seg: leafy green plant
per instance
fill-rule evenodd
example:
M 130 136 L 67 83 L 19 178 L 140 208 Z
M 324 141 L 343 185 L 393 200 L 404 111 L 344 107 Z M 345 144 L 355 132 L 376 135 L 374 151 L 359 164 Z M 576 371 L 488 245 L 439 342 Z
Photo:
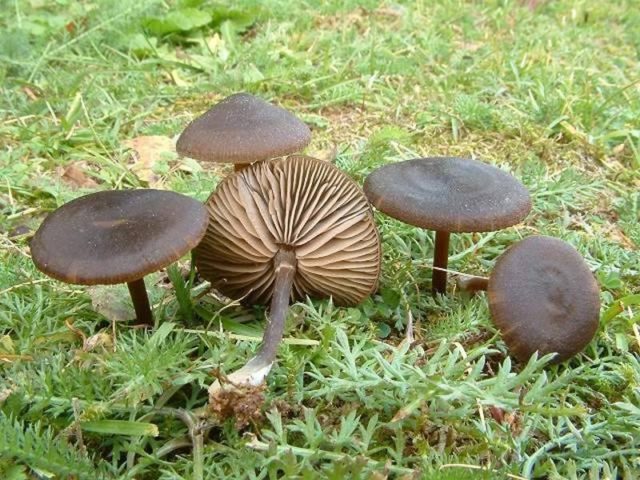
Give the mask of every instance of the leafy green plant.
M 30 471 L 40 475 L 65 477 L 71 475 L 75 475 L 79 478 L 96 478 L 96 466 L 91 458 L 79 451 L 66 442 L 55 441 L 56 435 L 52 428 L 38 423 L 27 425 L 17 420 L 9 418 L 0 412 L 0 459 L 13 462 L 13 467 L 1 468 L 9 479 L 13 475 L 16 479 L 28 477 L 19 477 L 26 473 L 26 467 Z
M 220 3 L 210 3 L 203 0 L 190 0 L 160 16 L 150 17 L 144 20 L 143 26 L 150 35 L 161 37 L 169 35 L 190 35 L 196 33 L 203 28 L 219 30 L 226 36 L 243 32 L 255 22 L 261 13 L 258 6 L 246 7 L 231 6 Z

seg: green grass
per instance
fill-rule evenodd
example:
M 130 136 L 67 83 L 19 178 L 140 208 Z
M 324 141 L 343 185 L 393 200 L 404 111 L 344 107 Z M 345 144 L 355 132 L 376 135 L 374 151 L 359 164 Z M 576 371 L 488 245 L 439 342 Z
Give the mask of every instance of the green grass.
M 636 1 L 543 2 L 533 11 L 514 1 L 323 2 L 239 1 L 232 10 L 199 0 L 133 2 L 0 0 L 0 79 L 0 377 L 0 478 L 163 478 L 303 478 L 495 478 L 637 478 L 640 474 L 640 334 L 638 330 L 640 281 L 640 12 Z M 47 279 L 34 268 L 29 257 L 28 238 L 46 214 L 71 199 L 95 189 L 147 187 L 131 170 L 132 155 L 123 142 L 142 135 L 174 136 L 215 101 L 237 91 L 249 91 L 291 109 L 314 129 L 308 154 L 330 157 L 359 182 L 378 165 L 419 156 L 476 156 L 516 174 L 531 190 L 535 208 L 522 225 L 490 234 L 452 236 L 453 271 L 489 273 L 499 254 L 520 238 L 537 233 L 561 237 L 579 250 L 600 281 L 603 317 L 596 337 L 581 355 L 558 367 L 536 358 L 525 365 L 513 363 L 489 317 L 485 296 L 469 299 L 458 294 L 435 300 L 429 294 L 433 235 L 377 214 L 385 252 L 380 291 L 357 308 L 338 308 L 325 301 L 298 303 L 290 312 L 286 337 L 310 342 L 285 343 L 267 385 L 263 416 L 238 429 L 233 419 L 211 424 L 203 450 L 193 455 L 183 412 L 204 406 L 215 369 L 229 372 L 243 363 L 257 347 L 263 324 L 262 310 L 226 304 L 210 294 L 191 305 L 183 288 L 151 287 L 159 329 L 146 333 L 119 322 L 114 330 L 102 314 L 95 311 L 88 290 Z M 173 156 L 154 165 L 166 187 L 204 200 L 228 168 L 183 169 Z M 99 186 L 75 185 L 61 175 L 72 164 Z M 408 317 L 415 319 L 415 344 L 402 342 Z M 216 13 L 203 16 L 185 7 Z

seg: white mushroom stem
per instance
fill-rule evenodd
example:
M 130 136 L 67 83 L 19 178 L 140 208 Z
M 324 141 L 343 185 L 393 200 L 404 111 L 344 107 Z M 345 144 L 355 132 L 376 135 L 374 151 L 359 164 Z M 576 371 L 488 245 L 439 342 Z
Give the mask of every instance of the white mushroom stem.
M 275 277 L 275 282 L 267 325 L 263 337 L 262 345 L 258 354 L 249 360 L 243 367 L 227 376 L 227 382 L 230 387 L 253 386 L 253 387 L 261 385 L 270 371 L 275 361 L 278 347 L 283 337 L 286 315 L 288 309 L 292 286 L 296 271 L 296 261 L 295 252 L 288 250 L 279 250 L 274 259 Z M 213 396 L 222 389 L 227 387 L 216 381 L 209 388 L 209 396 Z

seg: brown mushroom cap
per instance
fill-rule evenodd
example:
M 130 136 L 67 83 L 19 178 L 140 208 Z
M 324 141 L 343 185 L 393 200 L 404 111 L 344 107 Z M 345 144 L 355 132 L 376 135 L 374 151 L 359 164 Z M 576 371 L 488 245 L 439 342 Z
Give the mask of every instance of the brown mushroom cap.
M 208 218 L 206 210 L 200 202 L 183 195 L 167 191 L 140 189 L 138 190 L 106 191 L 95 193 L 78 198 L 62 206 L 46 218 L 31 241 L 31 254 L 36 267 L 49 276 L 68 283 L 91 285 L 132 282 L 177 260 L 198 244 L 206 229 Z
M 310 130 L 303 122 L 287 111 L 247 93 L 239 93 L 226 98 L 190 123 L 179 137 L 176 146 L 178 154 L 202 161 L 245 164 L 285 155 L 299 151 L 309 143 L 311 138 Z
M 208 230 L 202 242 L 195 251 L 196 265 L 201 274 L 223 293 L 233 298 L 244 298 L 249 302 L 265 303 L 271 296 L 275 277 L 274 258 L 280 250 L 295 252 L 297 266 L 293 286 L 293 294 L 297 299 L 307 295 L 318 297 L 332 296 L 337 305 L 358 303 L 375 289 L 380 269 L 380 242 L 369 205 L 360 188 L 345 174 L 328 162 L 302 156 L 293 156 L 287 158 L 258 163 L 225 179 L 207 201 L 210 218 Z
M 535 351 L 545 354 L 557 351 L 555 362 L 563 361 L 580 352 L 592 339 L 597 329 L 599 320 L 599 287 L 593 275 L 579 253 L 566 242 L 552 237 L 531 236 L 512 246 L 499 258 L 489 280 L 488 293 L 491 316 L 500 330 L 509 349 L 518 360 L 527 361 Z
M 364 184 L 365 193 L 373 205 L 385 214 L 412 225 L 437 231 L 456 232 L 477 232 L 494 231 L 519 223 L 531 209 L 530 195 L 525 187 L 511 175 L 493 166 L 477 161 L 468 159 L 435 157 L 409 160 L 383 166 L 369 175 Z

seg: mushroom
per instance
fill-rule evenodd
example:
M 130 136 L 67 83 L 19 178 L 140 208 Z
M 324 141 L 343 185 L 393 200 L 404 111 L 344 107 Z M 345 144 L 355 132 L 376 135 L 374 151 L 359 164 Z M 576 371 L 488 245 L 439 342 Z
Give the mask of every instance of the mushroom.
M 38 269 L 49 276 L 67 283 L 89 285 L 127 283 L 133 302 L 138 324 L 153 325 L 153 319 L 143 277 L 172 263 L 197 245 L 205 232 L 208 220 L 206 209 L 200 202 L 183 195 L 172 192 L 148 189 L 137 190 L 105 191 L 91 194 L 75 199 L 59 208 L 47 217 L 36 232 L 30 245 L 33 262 Z
M 436 230 L 432 283 L 433 293 L 446 293 L 449 241 L 450 233 L 495 231 L 519 223 L 531 209 L 530 195 L 524 186 L 511 175 L 493 166 L 477 161 L 468 159 L 435 157 L 409 160 L 384 166 L 374 171 L 365 179 L 364 192 L 374 206 L 388 215 L 411 225 Z
M 254 162 L 282 156 L 297 152 L 309 144 L 311 137 L 310 129 L 303 122 L 287 111 L 247 93 L 238 93 L 224 99 L 188 125 L 177 140 L 176 149 L 179 154 L 206 162 L 234 163 L 236 172 Z
M 579 352 L 593 339 L 599 323 L 599 287 L 593 275 L 579 253 L 570 245 L 562 240 L 545 236 L 531 236 L 515 244 L 499 257 L 489 279 L 488 286 L 489 307 L 494 323 L 498 326 L 509 349 L 518 360 L 527 361 L 536 350 L 541 354 L 555 352 L 554 362 L 565 361 Z
M 264 304 L 270 300 L 270 312 L 260 352 L 244 366 L 227 377 L 232 386 L 260 386 L 274 363 L 278 345 L 282 339 L 286 314 L 291 298 L 300 299 L 306 295 L 319 298 L 331 297 L 338 306 L 356 304 L 373 292 L 377 285 L 381 259 L 380 242 L 369 204 L 356 183 L 330 163 L 309 157 L 293 156 L 253 165 L 225 179 L 207 201 L 210 220 L 206 235 L 194 252 L 196 265 L 201 275 L 227 296 L 249 303 Z M 212 403 L 221 387 L 216 381 L 209 390 Z

